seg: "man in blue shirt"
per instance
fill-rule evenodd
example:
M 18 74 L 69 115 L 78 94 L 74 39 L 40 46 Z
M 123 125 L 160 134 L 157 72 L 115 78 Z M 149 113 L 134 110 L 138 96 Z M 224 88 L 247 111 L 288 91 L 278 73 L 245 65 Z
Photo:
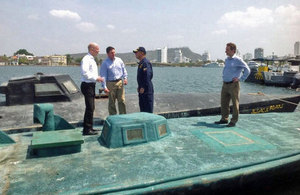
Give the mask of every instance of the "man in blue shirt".
M 223 70 L 223 84 L 221 94 L 221 113 L 222 117 L 220 121 L 216 121 L 215 124 L 227 124 L 229 119 L 230 109 L 229 105 L 231 99 L 233 105 L 232 116 L 231 120 L 227 127 L 234 127 L 238 120 L 239 110 L 239 101 L 240 89 L 240 85 L 239 81 L 243 81 L 250 75 L 250 70 L 248 66 L 242 59 L 235 55 L 236 51 L 236 45 L 233 43 L 227 43 L 225 52 L 228 57 L 226 58 L 225 62 L 225 66 Z
M 114 48 L 110 46 L 106 48 L 107 57 L 108 56 L 102 64 L 100 70 L 100 74 L 103 79 L 104 79 L 103 86 L 105 92 L 109 94 L 109 102 L 108 107 L 109 115 L 113 115 L 117 114 L 116 106 L 115 103 L 116 99 L 118 100 L 118 104 L 119 114 L 126 114 L 125 97 L 125 92 L 124 85 L 127 85 L 128 81 L 127 80 L 127 72 L 125 66 L 125 65 L 121 59 L 115 56 L 115 48 Z
M 140 47 L 135 50 L 133 50 L 137 59 L 141 61 L 138 63 L 137 78 L 138 86 L 137 90 L 139 95 L 139 103 L 140 111 L 142 112 L 146 112 L 153 113 L 153 108 L 154 96 L 153 98 L 154 91 L 152 82 L 153 74 L 152 65 L 146 57 L 146 51 L 144 47 Z

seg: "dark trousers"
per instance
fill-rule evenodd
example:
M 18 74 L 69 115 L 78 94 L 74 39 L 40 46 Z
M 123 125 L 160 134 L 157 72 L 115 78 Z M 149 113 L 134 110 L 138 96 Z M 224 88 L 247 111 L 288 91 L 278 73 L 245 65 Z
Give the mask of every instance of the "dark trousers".
M 153 94 L 139 94 L 139 102 L 140 112 L 144 112 L 153 113 L 153 103 L 154 101 Z
M 90 83 L 82 82 L 81 85 L 81 91 L 84 96 L 85 102 L 85 106 L 86 106 L 85 110 L 83 126 L 83 131 L 86 132 L 87 132 L 93 129 L 93 116 L 95 108 L 95 100 L 94 102 L 95 96 L 95 83 Z

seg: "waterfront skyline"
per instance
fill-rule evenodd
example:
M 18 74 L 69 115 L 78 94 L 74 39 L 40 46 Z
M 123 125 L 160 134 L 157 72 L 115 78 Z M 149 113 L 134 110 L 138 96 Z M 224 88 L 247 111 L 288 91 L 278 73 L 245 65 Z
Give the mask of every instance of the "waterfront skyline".
M 148 50 L 166 47 L 170 48 L 188 46 L 192 51 L 201 54 L 208 50 L 212 59 L 225 59 L 225 43 L 234 41 L 242 54 L 249 53 L 254 53 L 254 49 L 259 47 L 264 48 L 265 56 L 270 55 L 274 52 L 277 56 L 281 56 L 294 53 L 294 43 L 300 40 L 300 2 L 296 0 L 271 0 L 261 1 L 257 0 L 247 1 L 229 0 L 221 1 L 203 1 L 191 0 L 185 1 L 171 0 L 161 1 L 157 0 L 147 1 L 130 0 L 126 1 L 117 0 L 107 1 L 102 0 L 96 1 L 40 1 L 36 0 L 26 1 L 17 0 L 5 1 L 0 0 L 1 4 L 0 11 L 0 55 L 11 55 L 19 49 L 24 48 L 36 55 L 69 54 L 86 52 L 86 47 L 89 42 L 95 41 L 100 45 L 101 53 L 105 53 L 105 48 L 110 45 L 114 46 L 118 53 L 129 52 L 139 46 L 143 46 Z

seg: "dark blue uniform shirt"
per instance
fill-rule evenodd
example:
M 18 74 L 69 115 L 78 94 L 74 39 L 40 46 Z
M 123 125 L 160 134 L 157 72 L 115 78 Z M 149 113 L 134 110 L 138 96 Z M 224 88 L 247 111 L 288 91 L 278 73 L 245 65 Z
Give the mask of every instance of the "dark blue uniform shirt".
M 154 92 L 153 85 L 151 79 L 152 81 L 153 75 L 152 64 L 150 63 L 148 59 L 144 58 L 138 63 L 137 78 L 138 86 L 138 90 L 140 90 L 140 88 L 144 88 L 144 94 L 153 94 Z

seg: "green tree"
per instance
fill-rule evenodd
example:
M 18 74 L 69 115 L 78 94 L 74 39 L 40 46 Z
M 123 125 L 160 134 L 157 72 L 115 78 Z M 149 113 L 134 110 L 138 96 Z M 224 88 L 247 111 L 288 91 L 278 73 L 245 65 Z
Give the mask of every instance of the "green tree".
M 24 64 L 28 65 L 29 63 L 28 59 L 25 57 L 20 57 L 19 60 L 19 64 Z
M 14 55 L 21 54 L 29 55 L 34 56 L 34 54 L 30 53 L 25 49 L 19 49 L 18 51 L 14 53 Z
M 224 63 L 224 60 L 220 59 L 217 59 L 217 62 L 220 63 Z
M 83 58 L 76 58 L 75 61 L 76 64 L 80 64 L 82 59 Z
M 70 54 L 66 54 L 67 60 L 67 65 L 70 65 L 72 63 L 73 59 Z
M 103 60 L 100 58 L 99 60 L 97 55 L 94 59 L 95 59 L 97 65 L 101 65 Z

